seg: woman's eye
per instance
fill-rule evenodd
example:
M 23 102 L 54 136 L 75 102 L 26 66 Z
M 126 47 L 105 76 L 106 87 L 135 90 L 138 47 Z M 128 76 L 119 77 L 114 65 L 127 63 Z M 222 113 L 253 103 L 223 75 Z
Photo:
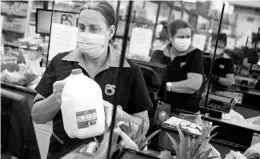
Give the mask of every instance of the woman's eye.
M 97 31 L 99 29 L 95 28 L 90 29 L 93 31 Z
M 90 28 L 90 32 L 95 33 L 101 30 L 102 29 L 92 26 Z
M 82 25 L 79 25 L 79 29 L 80 31 L 84 31 L 85 29 L 86 28 Z
M 176 38 L 187 39 L 185 38 L 190 38 L 190 36 L 179 36 Z
M 184 36 L 178 36 L 180 37 L 176 37 L 179 38 L 184 39 L 186 37 Z

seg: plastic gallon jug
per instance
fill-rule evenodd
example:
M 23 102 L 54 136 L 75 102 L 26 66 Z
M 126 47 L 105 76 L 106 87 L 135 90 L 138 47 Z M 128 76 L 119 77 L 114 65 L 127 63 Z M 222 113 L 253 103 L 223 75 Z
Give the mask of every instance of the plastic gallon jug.
M 64 128 L 67 134 L 71 138 L 78 138 L 83 139 L 92 137 L 100 135 L 104 132 L 105 128 L 105 114 L 104 110 L 102 92 L 100 86 L 93 80 L 89 78 L 83 74 L 81 69 L 73 69 L 71 75 L 66 79 L 66 83 L 63 90 L 62 95 L 62 102 L 61 109 Z

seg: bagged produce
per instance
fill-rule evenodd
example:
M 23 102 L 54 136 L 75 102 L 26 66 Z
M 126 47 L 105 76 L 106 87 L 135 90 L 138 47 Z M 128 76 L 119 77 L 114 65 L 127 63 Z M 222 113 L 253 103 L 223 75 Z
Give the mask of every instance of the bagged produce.
M 11 72 L 7 70 L 7 69 L 1 72 L 1 81 L 4 82 L 8 83 L 13 84 L 24 86 L 26 86 L 31 82 L 35 80 L 37 76 L 34 73 L 33 74 L 31 69 L 27 68 L 28 69 L 21 69 L 18 73 L 17 71 Z

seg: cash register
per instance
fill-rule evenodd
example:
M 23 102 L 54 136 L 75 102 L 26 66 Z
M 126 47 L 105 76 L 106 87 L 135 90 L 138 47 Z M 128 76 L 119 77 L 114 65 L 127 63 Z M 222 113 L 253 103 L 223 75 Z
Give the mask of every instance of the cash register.
M 204 94 L 203 93 L 202 98 L 199 104 L 200 108 L 203 109 L 205 108 L 205 105 L 206 103 L 206 109 L 209 113 L 209 115 L 219 118 L 221 118 L 222 113 L 229 113 L 229 112 L 231 108 L 235 103 L 235 99 L 233 98 L 223 96 L 215 94 L 210 93 L 208 96 L 208 98 L 207 105 L 206 102 L 206 95 Z
M 235 100 L 232 98 L 214 94 L 210 93 L 208 97 L 208 102 L 206 106 L 206 110 L 210 113 L 204 117 L 203 118 L 205 121 L 210 122 L 214 125 L 220 126 L 219 127 L 217 131 L 217 135 L 214 138 L 214 142 L 219 145 L 221 145 L 227 148 L 231 148 L 234 150 L 245 151 L 251 144 L 252 138 L 254 134 L 255 133 L 259 133 L 259 128 L 256 126 L 251 126 L 247 123 L 243 123 L 239 121 L 236 121 L 222 118 L 222 114 L 225 113 L 229 113 L 232 107 L 235 103 Z M 200 108 L 204 108 L 205 104 L 206 96 L 207 95 L 203 94 L 203 97 L 200 103 Z M 215 130 L 211 133 L 215 133 L 216 131 Z M 243 136 L 243 138 L 240 137 Z
M 254 88 L 257 82 L 257 80 L 253 78 L 241 76 L 237 76 L 235 77 L 235 81 L 234 85 L 239 87 L 243 89 Z

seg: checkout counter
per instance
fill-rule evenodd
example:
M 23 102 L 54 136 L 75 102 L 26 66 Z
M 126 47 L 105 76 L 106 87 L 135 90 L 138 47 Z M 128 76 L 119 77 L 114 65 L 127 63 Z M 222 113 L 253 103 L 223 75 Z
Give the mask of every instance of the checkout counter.
M 254 125 L 250 125 L 246 123 L 230 121 L 226 119 L 221 119 L 222 113 L 228 113 L 231 108 L 242 115 L 246 118 L 256 117 L 260 115 L 260 106 L 253 102 L 257 99 L 260 94 L 253 87 L 249 89 L 243 89 L 244 86 L 239 85 L 239 78 L 237 78 L 237 85 L 235 85 L 235 92 L 219 92 L 218 96 L 211 95 L 208 105 L 209 106 L 207 110 L 210 115 L 206 115 L 204 119 L 207 123 L 211 123 L 212 125 L 216 125 L 220 126 L 214 131 L 218 134 L 209 142 L 220 152 L 222 157 L 225 157 L 225 154 L 229 154 L 230 150 L 245 152 L 243 151 L 250 147 L 252 143 L 255 138 L 256 134 L 260 134 L 260 128 Z M 175 153 L 171 147 L 171 143 L 165 133 L 166 132 L 170 133 L 178 142 L 179 136 L 177 131 L 175 127 L 164 123 L 159 120 L 164 119 L 168 117 L 173 115 L 173 114 L 170 114 L 170 106 L 166 104 L 159 103 L 158 105 L 155 105 L 153 113 L 154 119 L 150 126 L 152 129 L 156 129 L 160 128 L 162 131 L 160 132 L 158 137 L 153 138 L 149 148 L 157 151 L 166 150 L 170 150 L 173 154 Z M 156 81 L 156 77 L 152 76 L 152 72 L 157 69 L 153 69 L 148 65 L 144 66 L 146 67 L 141 67 L 148 89 L 151 88 L 152 81 Z M 159 94 L 164 92 L 160 92 L 153 88 L 154 94 Z M 161 79 L 157 84 L 162 84 L 165 79 Z M 205 98 L 202 98 L 201 104 L 205 102 Z M 175 118 L 176 117 L 180 117 L 179 114 L 174 114 Z M 253 84 L 250 80 L 247 84 Z M 140 66 L 144 63 L 139 63 Z M 161 71 L 162 75 L 165 72 Z M 158 117 L 160 113 L 162 116 Z M 200 107 L 203 109 L 203 105 Z M 150 117 L 150 118 L 152 122 L 152 118 Z M 152 132 L 156 130 L 151 130 Z M 166 71 L 166 67 L 164 70 Z
M 4 83 L 1 83 L 2 91 L 1 95 L 2 107 L 2 129 L 4 126 L 4 133 L 2 133 L 2 149 L 10 150 L 19 156 L 27 158 L 40 158 L 39 151 L 31 117 L 31 109 L 36 92 L 32 90 L 19 86 L 12 85 Z M 210 122 L 214 125 L 218 125 L 220 127 L 215 130 L 219 133 L 212 139 L 211 144 L 222 154 L 227 154 L 231 150 L 239 151 L 243 152 L 250 146 L 255 133 L 260 135 L 260 131 L 259 127 L 249 126 L 247 124 L 241 125 L 241 123 L 236 123 L 210 116 L 205 116 L 204 120 Z M 165 79 L 166 67 L 163 65 L 159 65 L 148 63 L 135 61 L 140 65 L 150 94 L 153 100 L 156 101 L 157 99 L 158 90 L 161 84 Z M 232 108 L 236 111 L 242 114 L 246 118 L 260 115 L 260 106 L 254 103 L 247 103 L 247 101 L 252 101 L 251 96 L 260 96 L 253 88 L 247 90 L 243 89 L 237 89 L 236 97 L 239 102 Z M 176 139 L 178 139 L 178 132 L 171 126 L 161 123 L 160 128 L 162 129 L 156 142 L 156 150 L 169 149 L 168 141 L 164 140 L 165 136 L 165 132 L 169 132 Z M 155 106 L 150 116 L 151 122 L 156 113 L 156 107 Z M 226 109 L 221 109 L 218 111 L 228 111 L 230 107 L 222 107 Z M 129 151 L 125 151 L 126 154 L 135 152 Z M 230 97 L 235 96 L 232 93 Z M 9 132 L 13 132 L 10 135 Z
M 35 159 L 40 158 L 40 150 L 38 146 L 37 140 L 37 136 L 34 125 L 32 121 L 31 110 L 36 93 L 34 90 L 21 86 L 5 83 L 1 82 L 1 87 L 2 89 L 1 94 L 1 98 L 2 106 L 1 104 L 2 113 L 1 111 L 2 123 L 2 152 L 10 154 L 19 158 L 29 158 Z M 153 79 L 148 83 L 149 87 L 149 93 L 154 100 L 154 94 L 155 90 L 159 89 L 160 84 L 163 80 L 166 66 L 157 64 L 153 64 L 146 62 L 136 61 L 142 69 L 143 73 L 145 79 Z M 60 156 L 59 154 L 66 154 L 76 148 L 74 147 L 69 150 L 65 150 L 61 150 L 58 154 L 49 154 L 48 158 L 57 158 L 54 156 Z M 127 154 L 133 151 L 126 151 Z M 157 78 L 151 78 L 151 76 L 155 77 Z M 151 110 L 151 114 L 153 113 Z
M 36 136 L 35 134 L 31 116 L 31 109 L 36 92 L 30 89 L 21 86 L 13 85 L 5 83 L 1 83 L 1 112 L 2 124 L 1 128 L 2 128 L 1 134 L 2 140 L 2 152 L 9 152 L 14 155 L 23 158 L 39 158 L 39 152 L 37 144 Z
M 217 131 L 217 135 L 210 141 L 210 144 L 220 153 L 221 157 L 223 157 L 230 152 L 230 150 L 236 151 L 240 151 L 242 153 L 248 148 L 250 147 L 254 132 L 260 133 L 260 129 L 258 128 L 251 128 L 242 126 L 239 124 L 230 123 L 227 121 L 218 120 L 214 118 L 206 117 L 205 119 L 206 121 L 210 121 L 215 125 L 220 126 L 214 130 L 216 131 L 211 133 L 213 134 Z M 161 128 L 162 130 L 159 135 L 157 142 L 157 151 L 166 150 L 170 151 L 174 154 L 176 153 L 175 152 L 171 145 L 173 145 L 172 144 L 166 134 L 166 132 L 172 136 L 172 137 L 178 141 L 179 141 L 179 135 L 174 125 L 166 122 L 161 124 Z M 189 135 L 193 138 L 197 138 L 199 136 L 196 134 L 186 134 Z
M 41 151 L 44 151 L 46 147 L 39 147 L 38 141 L 45 139 L 39 139 L 36 133 L 38 130 L 38 135 L 44 133 L 48 133 L 45 127 L 39 130 L 42 126 L 39 127 L 40 123 L 36 128 L 32 120 L 31 114 L 31 110 L 36 93 L 36 91 L 25 87 L 1 82 L 1 114 L 2 122 L 1 129 L 2 127 L 1 135 L 2 141 L 1 143 L 2 153 L 7 153 L 11 155 L 19 158 L 32 159 L 40 159 L 42 154 L 41 155 Z M 56 156 L 62 156 L 72 151 L 76 147 L 70 147 L 67 149 L 63 149 L 52 154 L 48 154 L 48 158 L 52 159 L 56 159 Z M 51 143 L 55 141 L 50 140 Z M 42 143 L 39 144 L 42 145 Z
M 36 159 L 41 157 L 40 148 L 38 147 L 37 138 L 31 116 L 31 109 L 33 105 L 33 101 L 36 94 L 35 91 L 22 86 L 15 85 L 1 82 L 1 86 L 2 90 L 1 96 L 2 106 L 2 131 L 2 140 L 2 150 L 14 156 L 21 158 Z M 134 61 L 138 63 L 142 70 L 145 79 L 150 81 L 148 84 L 149 93 L 152 99 L 156 98 L 154 92 L 159 89 L 160 83 L 164 80 L 165 76 L 166 66 L 163 65 L 139 61 Z M 54 154 L 48 154 L 48 158 L 58 158 L 54 156 L 61 156 L 60 154 L 66 155 L 76 147 L 71 147 L 71 150 L 62 150 Z M 124 151 L 125 152 L 122 156 L 136 153 L 132 151 Z M 134 155 L 136 155 L 145 157 L 145 155 L 139 153 Z M 152 114 L 153 110 L 149 113 Z M 150 78 L 155 77 L 157 78 Z
M 256 134 L 260 134 L 260 127 L 254 125 L 250 125 L 247 123 L 236 122 L 223 119 L 220 119 L 206 115 L 204 119 L 208 126 L 208 124 L 208 123 L 212 123 L 209 125 L 218 126 L 212 133 L 212 134 L 217 133 L 217 135 L 213 137 L 210 143 L 220 154 L 222 158 L 223 157 L 230 152 L 230 150 L 236 151 L 240 151 L 242 153 L 246 151 L 251 145 L 252 143 L 256 142 L 255 139 L 257 137 L 259 143 L 259 136 L 258 139 Z M 157 151 L 166 150 L 170 151 L 174 154 L 176 153 L 175 152 L 171 145 L 173 145 L 172 144 L 166 134 L 166 132 L 171 135 L 174 139 L 179 140 L 179 135 L 173 123 L 169 123 L 170 118 L 165 122 L 161 123 L 160 126 L 161 131 L 158 138 L 157 139 L 157 145 L 156 149 Z M 196 138 L 200 135 L 191 133 L 187 135 L 189 135 L 194 138 Z M 177 116 L 173 116 L 176 117 L 181 118 L 183 117 Z
M 260 108 L 259 104 L 255 103 L 260 96 L 260 93 L 252 88 L 249 88 L 246 90 L 238 85 L 236 87 L 236 92 L 218 92 L 218 94 L 210 94 L 209 97 L 207 109 L 207 113 L 204 118 L 202 117 L 206 123 L 210 123 L 219 127 L 212 132 L 212 134 L 217 133 L 210 142 L 213 147 L 220 152 L 222 157 L 223 157 L 231 151 L 229 150 L 239 151 L 242 153 L 252 145 L 256 142 L 260 142 L 259 137 L 260 131 L 260 127 L 256 125 L 250 124 L 246 122 L 231 120 L 222 118 L 222 113 L 228 113 L 231 108 L 236 111 L 242 115 L 247 119 L 253 117 L 260 116 Z M 175 153 L 171 145 L 171 143 L 167 137 L 165 132 L 169 133 L 172 136 L 177 140 L 180 138 L 174 124 L 170 124 L 166 122 L 161 122 L 160 127 L 162 130 L 159 135 L 156 142 L 156 147 L 158 151 L 165 150 L 165 149 L 170 151 L 174 154 Z M 203 110 L 205 102 L 205 95 L 200 102 L 201 110 Z M 174 114 L 174 118 L 175 117 L 181 118 L 178 115 Z
M 246 118 L 255 117 L 255 116 L 259 116 L 260 112 L 260 106 L 258 102 L 259 100 L 260 94 L 260 90 L 256 89 L 255 88 L 255 87 L 259 80 L 248 77 L 245 77 L 237 75 L 235 78 L 235 81 L 234 88 L 236 92 L 241 94 L 242 96 L 240 102 L 237 103 L 234 109 L 236 111 L 241 114 Z
M 36 93 L 34 90 L 21 86 L 10 84 L 5 83 L 1 82 L 1 116 L 2 120 L 1 124 L 1 137 L 2 139 L 1 144 L 2 153 L 6 153 L 19 158 L 23 159 L 40 159 L 42 155 L 40 151 L 44 151 L 45 148 L 39 147 L 38 139 L 37 137 L 35 125 L 33 123 L 31 115 L 31 110 Z M 63 149 L 57 152 L 58 153 L 48 154 L 48 158 L 52 159 L 56 159 L 56 156 L 62 156 L 72 151 L 76 147 L 69 147 L 69 149 Z M 48 133 L 50 132 L 45 132 L 47 128 L 43 128 L 40 132 L 37 126 L 39 133 Z M 50 142 L 55 142 L 51 140 Z

